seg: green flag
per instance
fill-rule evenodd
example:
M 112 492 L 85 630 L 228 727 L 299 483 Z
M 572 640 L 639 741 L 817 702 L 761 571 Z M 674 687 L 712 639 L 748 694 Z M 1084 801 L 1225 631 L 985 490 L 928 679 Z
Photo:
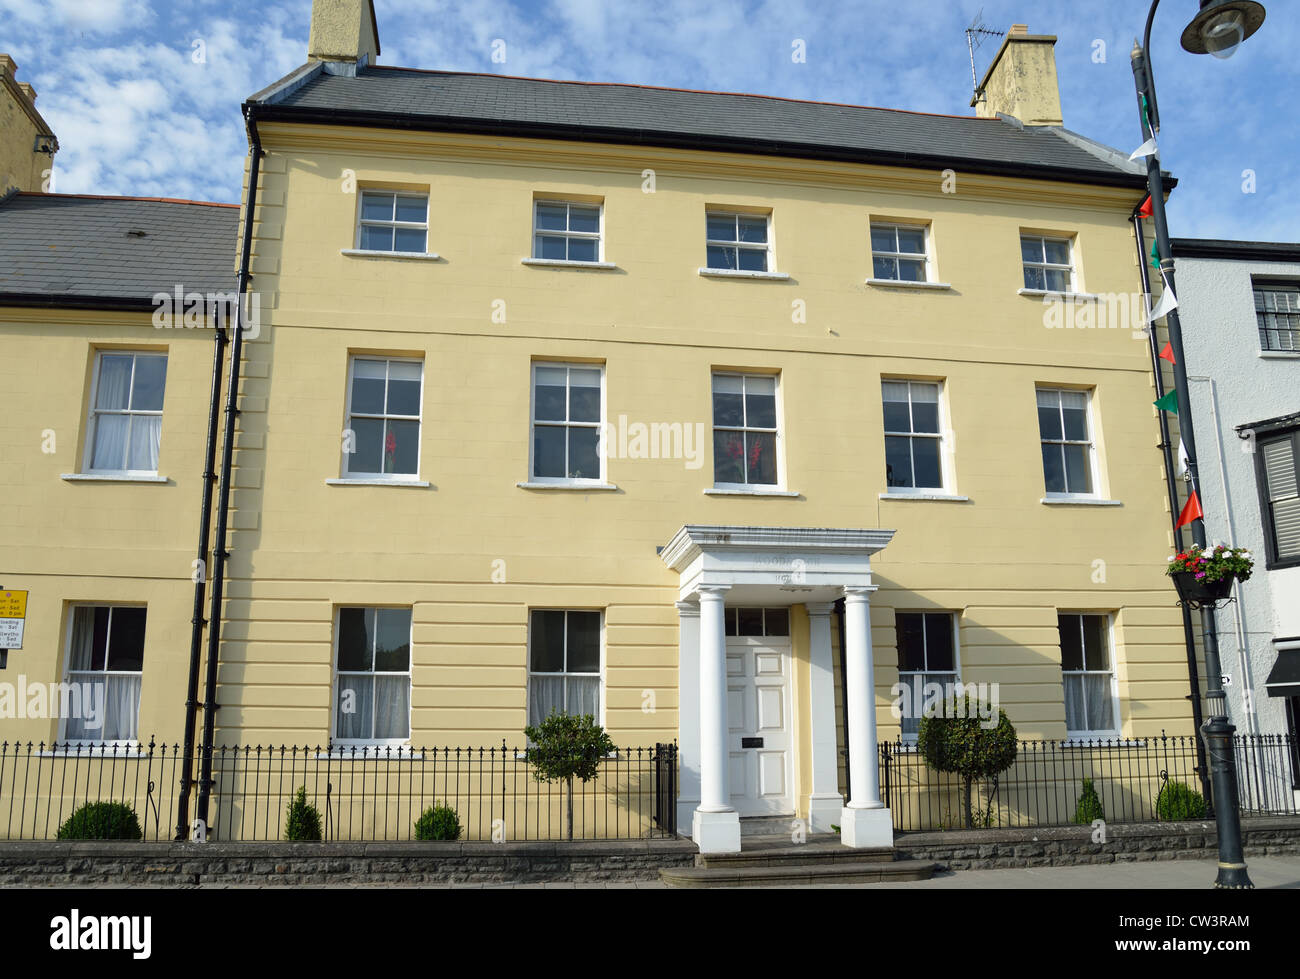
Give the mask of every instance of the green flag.
M 1178 404 L 1176 391 L 1170 391 L 1152 403 L 1157 407 L 1176 415 L 1178 414 Z
M 1158 240 L 1153 240 L 1150 252 L 1151 262 L 1152 267 L 1158 270 L 1160 267 L 1160 263 L 1158 247 Z

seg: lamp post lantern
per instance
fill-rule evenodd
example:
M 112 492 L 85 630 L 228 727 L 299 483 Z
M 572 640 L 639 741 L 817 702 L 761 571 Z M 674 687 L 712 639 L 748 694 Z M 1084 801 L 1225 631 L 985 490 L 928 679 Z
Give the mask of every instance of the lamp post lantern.
M 1242 850 L 1233 736 L 1236 729 L 1228 720 L 1213 605 L 1201 607 L 1209 720 L 1201 727 L 1208 751 L 1219 854 L 1216 888 L 1252 888 Z M 1182 47 L 1189 52 L 1227 58 L 1262 24 L 1265 14 L 1263 6 L 1253 0 L 1200 0 L 1200 10 L 1180 35 Z M 1179 409 L 1178 420 L 1185 453 L 1189 490 L 1202 499 L 1179 313 L 1176 307 L 1167 313 L 1168 338 L 1174 358 L 1173 372 Z M 1153 0 L 1147 17 L 1143 43 L 1135 45 L 1131 56 L 1144 141 L 1156 138 L 1160 125 L 1149 47 L 1152 24 L 1159 0 Z M 1175 277 L 1164 200 L 1163 177 L 1156 151 L 1146 156 L 1148 190 L 1150 194 L 1160 268 L 1166 289 L 1174 293 Z M 1207 541 L 1203 517 L 1191 522 L 1193 542 L 1204 547 Z

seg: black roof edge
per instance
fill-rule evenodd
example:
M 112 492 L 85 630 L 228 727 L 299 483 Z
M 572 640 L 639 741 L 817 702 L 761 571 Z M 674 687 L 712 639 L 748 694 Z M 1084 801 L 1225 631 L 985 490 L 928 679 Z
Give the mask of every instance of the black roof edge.
M 0 293 L 0 306 L 19 307 L 57 308 L 133 312 L 154 312 L 157 308 L 156 304 L 149 298 L 71 295 L 28 293 Z
M 1067 180 L 1087 184 L 1146 189 L 1146 174 L 1109 173 L 1053 166 L 920 155 L 715 136 L 702 137 L 648 130 L 626 130 L 580 126 L 563 126 L 396 113 L 294 107 L 246 102 L 243 107 L 261 120 L 304 122 L 312 124 L 452 132 L 501 136 L 655 146 L 680 149 L 707 150 L 940 170 L 959 166 L 969 172 L 988 175 Z
M 1235 426 L 1235 430 L 1239 432 L 1249 430 L 1265 433 L 1300 426 L 1300 411 L 1298 411 L 1255 422 L 1246 423 Z
M 1174 258 L 1214 258 L 1261 261 L 1300 262 L 1300 243 L 1268 242 L 1212 239 L 1172 238 L 1171 251 Z

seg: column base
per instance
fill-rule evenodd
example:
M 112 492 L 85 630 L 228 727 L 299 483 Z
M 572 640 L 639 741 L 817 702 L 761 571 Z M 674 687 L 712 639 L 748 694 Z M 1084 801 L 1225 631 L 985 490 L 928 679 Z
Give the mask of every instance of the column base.
M 843 797 L 837 793 L 820 796 L 815 795 L 810 797 L 808 805 L 809 823 L 809 832 L 815 834 L 834 833 L 832 826 L 839 824 L 843 803 Z
M 856 848 L 873 848 L 892 847 L 893 843 L 891 812 L 886 808 L 866 809 L 845 807 L 841 811 L 841 838 L 844 845 Z
M 696 809 L 693 815 L 693 825 L 692 839 L 699 848 L 701 853 L 736 853 L 741 851 L 741 833 L 738 813 L 734 811 L 722 812 L 707 812 Z

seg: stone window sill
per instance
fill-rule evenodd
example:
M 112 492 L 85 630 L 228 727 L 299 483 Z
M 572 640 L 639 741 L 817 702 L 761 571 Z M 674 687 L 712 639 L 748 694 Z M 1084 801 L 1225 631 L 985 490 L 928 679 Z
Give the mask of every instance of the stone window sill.
M 800 496 L 799 492 L 774 489 L 760 489 L 713 487 L 702 490 L 704 495 L 719 496 L 743 496 L 796 498 Z
M 1045 297 L 1068 302 L 1093 302 L 1099 300 L 1100 296 L 1093 294 L 1022 288 L 1018 290 L 1018 295 L 1037 298 Z
M 403 260 L 441 261 L 440 255 L 436 253 L 419 253 L 392 251 L 355 249 L 341 249 L 340 254 L 350 257 L 395 259 Z
M 418 488 L 430 488 L 430 482 L 411 480 L 396 480 L 353 478 L 332 478 L 325 480 L 325 484 L 338 486 L 349 485 Z
M 868 285 L 881 288 L 907 289 L 941 291 L 953 289 L 951 284 L 945 282 L 911 281 L 869 278 L 865 280 Z
M 784 273 L 715 269 L 703 267 L 698 269 L 698 275 L 709 277 L 758 279 L 762 280 L 785 281 L 790 279 L 789 275 Z
M 159 475 L 146 475 L 95 473 L 79 473 L 75 474 L 61 474 L 60 478 L 65 481 L 76 482 L 115 482 L 138 483 L 169 483 L 169 478 Z
M 527 266 L 599 270 L 613 270 L 619 268 L 616 264 L 603 261 L 594 262 L 588 261 L 542 259 L 536 258 L 523 258 L 520 263 Z
M 614 484 L 599 482 L 586 483 L 521 481 L 516 483 L 516 487 L 533 490 L 553 490 L 582 492 L 597 491 L 617 491 L 618 487 Z
M 959 502 L 971 502 L 968 496 L 940 493 L 879 493 L 879 500 L 901 500 Z
M 1041 499 L 1041 503 L 1047 505 L 1070 505 L 1093 506 L 1123 506 L 1121 501 L 1079 496 L 1050 496 Z

